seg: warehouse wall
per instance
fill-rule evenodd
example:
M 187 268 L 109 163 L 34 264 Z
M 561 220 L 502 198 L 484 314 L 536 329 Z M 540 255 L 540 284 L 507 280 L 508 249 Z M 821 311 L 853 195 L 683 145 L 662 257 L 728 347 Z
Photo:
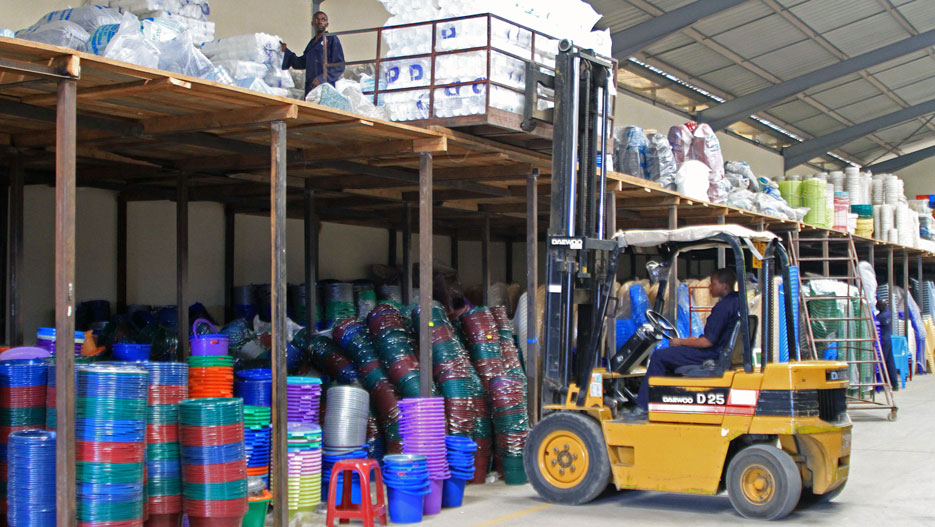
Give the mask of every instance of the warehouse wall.
M 917 195 L 928 195 L 935 194 L 935 158 L 928 158 L 930 159 L 914 164 L 896 173 L 905 181 L 905 193 L 908 198 L 913 199 Z

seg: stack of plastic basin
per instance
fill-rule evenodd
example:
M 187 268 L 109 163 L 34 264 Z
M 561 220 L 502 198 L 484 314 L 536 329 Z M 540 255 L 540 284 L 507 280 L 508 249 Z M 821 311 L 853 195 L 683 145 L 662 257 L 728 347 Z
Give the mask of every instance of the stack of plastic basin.
M 269 504 L 273 496 L 268 490 L 264 490 L 262 494 L 258 496 L 248 496 L 249 509 L 243 520 L 242 527 L 263 527 L 269 507 Z
M 447 458 L 451 477 L 444 481 L 442 507 L 459 507 L 462 503 L 466 483 L 474 478 L 475 468 L 475 453 L 477 449 L 477 444 L 469 438 L 454 436 L 446 436 Z
M 188 360 L 189 368 L 189 396 L 194 399 L 199 398 L 233 398 L 233 358 L 229 356 L 197 356 L 191 355 Z
M 322 501 L 327 501 L 333 467 L 338 460 L 354 459 L 367 459 L 367 451 L 362 448 L 349 451 L 334 451 L 324 450 L 322 453 L 322 468 L 321 497 Z M 361 504 L 361 492 L 359 476 L 354 472 L 352 475 L 352 504 Z M 343 473 L 339 473 L 337 481 L 337 494 L 335 497 L 335 505 L 341 505 L 343 500 Z
M 10 527 L 55 527 L 56 520 L 56 433 L 52 431 L 29 430 L 12 433 L 9 438 L 9 511 L 7 517 Z
M 237 372 L 234 383 L 234 395 L 243 399 L 245 406 L 256 406 L 271 407 L 272 401 L 272 373 L 271 369 L 265 368 L 257 368 L 255 369 L 248 369 Z
M 444 399 L 439 397 L 415 398 L 404 399 L 399 403 L 402 413 L 400 428 L 403 440 L 403 450 L 405 454 L 426 456 L 430 482 L 430 491 L 424 500 L 423 513 L 427 515 L 440 513 L 441 508 L 443 481 L 450 477 L 445 440 L 446 425 Z
M 247 462 L 247 476 L 260 476 L 269 487 L 269 471 L 271 451 L 271 408 L 263 406 L 244 406 L 244 434 Z
M 413 343 L 407 329 L 407 323 L 396 308 L 389 304 L 380 304 L 371 311 L 368 317 L 368 327 L 381 359 L 386 368 L 389 379 L 395 386 L 398 393 L 403 397 L 418 397 L 420 386 L 419 362 L 413 350 Z
M 387 500 L 389 519 L 394 523 L 417 523 L 422 521 L 423 515 L 424 499 L 430 492 L 428 461 L 424 455 L 391 455 L 384 457 L 384 462 L 382 475 L 384 483 L 387 488 Z
M 208 321 L 204 319 L 197 319 L 193 324 L 192 336 L 190 339 L 191 356 L 224 356 L 228 355 L 229 341 L 229 336 L 219 333 L 216 327 Z M 199 333 L 199 324 L 210 327 L 210 333 Z
M 114 525 L 139 525 L 143 522 L 145 500 L 144 493 L 146 414 L 148 383 L 148 372 L 140 366 L 125 364 L 96 364 L 77 367 L 76 420 L 75 426 L 76 452 L 77 522 L 83 527 L 104 527 Z
M 240 398 L 216 399 L 190 399 L 179 404 L 179 412 L 184 504 L 183 509 L 188 516 L 191 527 L 240 527 L 243 516 L 248 512 L 246 463 L 243 426 L 243 405 Z
M 113 345 L 113 355 L 115 360 L 120 361 L 127 361 L 131 362 L 146 361 L 150 360 L 151 344 L 117 343 Z
M 493 425 L 496 436 L 497 451 L 502 463 L 504 481 L 508 484 L 523 484 L 527 481 L 523 463 L 523 450 L 530 431 L 526 401 L 526 392 L 525 377 L 503 376 L 491 380 L 489 395 Z
M 311 377 L 299 377 L 289 376 L 287 380 L 287 418 L 289 423 L 300 423 L 308 425 L 319 425 L 320 404 L 322 387 L 320 378 Z
M 178 404 L 187 398 L 188 368 L 184 363 L 162 362 L 163 363 L 147 362 L 142 364 L 149 372 L 148 401 L 146 412 L 146 453 L 148 509 L 149 516 L 147 527 L 168 526 L 177 525 L 182 511 L 182 496 L 178 417 Z
M 0 513 L 5 517 L 7 511 L 6 500 L 8 465 L 7 446 L 8 438 L 11 433 L 30 429 L 43 428 L 46 423 L 46 388 L 49 359 L 24 359 L 18 360 L 0 361 Z
M 50 354 L 55 355 L 56 349 L 56 328 L 40 327 L 37 332 L 37 339 L 36 346 L 43 349 L 47 350 Z M 81 332 L 75 332 L 75 355 L 80 355 L 85 341 L 85 334 Z
M 320 502 L 322 494 L 322 432 L 320 427 L 312 424 L 290 423 L 288 433 L 288 508 L 291 513 L 314 511 Z

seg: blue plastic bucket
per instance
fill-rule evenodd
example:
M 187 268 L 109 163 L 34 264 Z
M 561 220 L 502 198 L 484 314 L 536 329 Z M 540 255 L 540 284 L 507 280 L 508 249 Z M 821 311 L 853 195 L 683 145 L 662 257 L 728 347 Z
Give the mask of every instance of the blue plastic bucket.
M 425 493 L 413 493 L 407 490 L 392 488 L 394 487 L 387 487 L 388 509 L 389 519 L 394 523 L 418 523 L 422 521 L 423 517 L 423 502 Z
M 229 337 L 225 335 L 217 333 L 217 329 L 208 321 L 204 319 L 196 319 L 193 324 L 192 331 L 193 335 L 190 339 L 191 356 L 228 356 Z M 197 325 L 202 322 L 212 328 L 213 334 L 197 334 Z
M 150 358 L 151 345 L 147 344 L 129 344 L 119 343 L 113 345 L 113 355 L 115 360 L 132 362 L 137 361 L 148 361 Z
M 361 504 L 361 490 L 360 485 L 356 478 L 352 478 L 351 495 L 351 503 L 355 505 Z M 340 506 L 343 501 L 343 480 L 339 478 L 336 490 L 335 503 L 336 506 Z
M 442 507 L 459 507 L 462 505 L 465 488 L 467 480 L 453 477 L 444 481 L 442 495 Z

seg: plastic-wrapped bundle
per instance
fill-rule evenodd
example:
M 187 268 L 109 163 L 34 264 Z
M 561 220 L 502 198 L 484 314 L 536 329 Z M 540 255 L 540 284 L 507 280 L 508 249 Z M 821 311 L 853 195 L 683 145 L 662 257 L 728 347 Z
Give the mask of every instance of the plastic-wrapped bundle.
M 614 135 L 615 148 L 614 157 L 616 170 L 637 177 L 646 178 L 647 172 L 646 156 L 648 145 L 648 140 L 643 130 L 635 126 L 627 126 L 616 129 Z
M 727 198 L 727 193 L 730 189 L 729 182 L 724 180 L 724 163 L 718 138 L 709 125 L 705 123 L 688 122 L 682 125 L 670 127 L 668 138 L 675 159 L 680 169 L 686 161 L 695 160 L 702 162 L 710 169 L 708 176 L 707 200 L 716 203 L 723 203 Z
M 675 175 L 676 177 L 677 167 L 672 150 L 667 138 L 661 134 L 656 133 L 648 135 L 648 145 L 646 151 L 647 178 L 658 183 L 664 188 L 671 190 L 676 190 Z
M 754 174 L 747 163 L 742 161 L 729 161 L 725 163 L 725 176 L 731 184 L 734 189 L 747 189 L 755 178 Z
M 131 13 L 123 13 L 122 17 L 119 22 L 100 26 L 93 31 L 90 38 L 82 51 L 91 53 L 111 59 L 124 61 L 144 67 L 155 68 L 159 66 L 160 52 L 157 46 L 142 33 L 140 21 Z
M 87 33 L 93 33 L 95 29 L 105 25 L 121 23 L 124 15 L 118 10 L 104 6 L 92 5 L 55 11 L 48 13 L 38 20 L 30 29 L 45 24 L 61 21 L 68 21 L 76 24 L 83 28 Z
M 325 323 L 326 327 L 331 327 L 339 320 L 347 318 L 352 318 L 356 316 L 356 311 L 354 305 L 353 285 L 349 283 L 332 281 L 322 283 L 323 295 L 325 306 Z
M 376 293 L 373 282 L 369 280 L 355 280 L 353 284 L 354 299 L 357 312 L 357 317 L 364 320 L 376 306 Z
M 311 364 L 318 370 L 341 384 L 350 384 L 358 379 L 357 371 L 353 364 L 343 353 L 340 347 L 333 341 L 326 337 L 318 335 L 314 336 L 306 343 L 306 329 L 298 331 L 292 343 L 299 348 L 308 358 Z
M 701 162 L 696 160 L 688 160 L 681 164 L 676 174 L 675 179 L 677 190 L 680 194 L 693 199 L 704 201 L 708 200 L 708 193 L 711 169 Z
M 516 343 L 515 338 L 515 333 L 512 321 L 508 318 L 505 306 L 495 306 L 490 308 L 497 324 L 504 369 L 511 375 L 525 377 L 525 373 Z
M 236 60 L 249 61 L 273 65 L 282 64 L 283 56 L 280 44 L 280 37 L 263 33 L 253 33 L 228 37 L 204 44 L 202 50 L 211 60 Z
M 464 328 L 465 337 L 469 348 L 471 359 L 482 381 L 485 392 L 489 393 L 489 382 L 495 377 L 502 377 L 505 373 L 496 322 L 488 308 L 484 307 L 474 307 L 461 317 Z
M 740 208 L 747 210 L 755 210 L 756 204 L 756 194 L 746 189 L 734 189 L 728 194 L 727 205 Z
M 418 397 L 420 388 L 419 362 L 413 351 L 412 341 L 406 329 L 405 322 L 396 308 L 388 304 L 382 304 L 373 309 L 368 318 L 368 326 L 378 352 L 388 372 L 388 377 L 402 397 Z
M 59 20 L 48 23 L 39 24 L 15 33 L 16 38 L 53 45 L 65 47 L 77 50 L 82 49 L 90 38 L 90 34 L 85 29 L 73 22 L 66 20 Z

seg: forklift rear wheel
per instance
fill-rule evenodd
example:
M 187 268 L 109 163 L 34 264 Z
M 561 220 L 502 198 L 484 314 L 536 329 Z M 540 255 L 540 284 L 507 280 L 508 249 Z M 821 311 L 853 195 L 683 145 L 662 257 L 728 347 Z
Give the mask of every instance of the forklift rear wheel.
M 610 464 L 601 427 L 594 419 L 576 412 L 557 412 L 543 418 L 531 431 L 524 450 L 524 464 L 529 481 L 540 496 L 551 502 L 576 505 L 590 502 L 606 489 L 610 478 Z
M 829 502 L 842 493 L 846 485 L 846 479 L 843 483 L 833 490 L 819 495 L 812 492 L 810 488 L 803 488 L 801 497 L 799 503 L 799 507 L 806 507 Z
M 742 450 L 732 459 L 728 467 L 727 476 L 728 495 L 733 506 L 741 515 L 748 518 L 772 520 L 784 518 L 795 509 L 802 493 L 802 481 L 797 465 L 790 455 L 778 448 L 768 445 L 753 445 Z

